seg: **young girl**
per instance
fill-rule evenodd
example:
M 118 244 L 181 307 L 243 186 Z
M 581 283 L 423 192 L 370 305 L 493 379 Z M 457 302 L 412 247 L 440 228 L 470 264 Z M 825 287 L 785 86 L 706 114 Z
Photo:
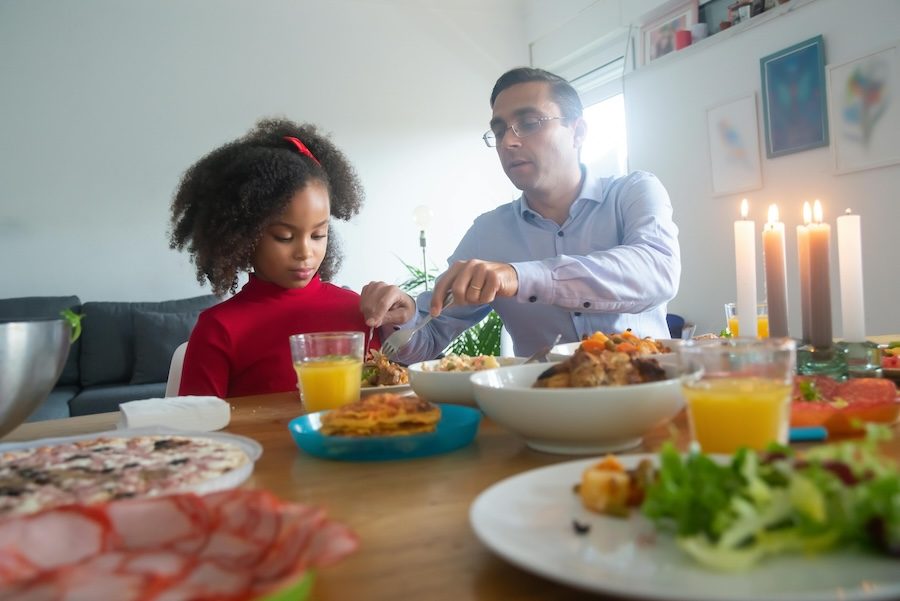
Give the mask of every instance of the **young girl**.
M 369 331 L 360 312 L 358 294 L 328 283 L 340 264 L 341 255 L 336 241 L 329 231 L 330 217 L 346 220 L 359 213 L 364 194 L 355 172 L 343 154 L 313 126 L 274 119 L 261 121 L 248 134 L 209 153 L 186 171 L 173 200 L 170 247 L 189 251 L 201 283 L 208 279 L 217 295 L 236 291 L 239 272 L 250 271 L 249 282 L 233 297 L 201 313 L 188 342 L 179 393 L 183 395 L 209 395 L 231 397 L 297 390 L 288 339 L 291 334 L 324 331 Z

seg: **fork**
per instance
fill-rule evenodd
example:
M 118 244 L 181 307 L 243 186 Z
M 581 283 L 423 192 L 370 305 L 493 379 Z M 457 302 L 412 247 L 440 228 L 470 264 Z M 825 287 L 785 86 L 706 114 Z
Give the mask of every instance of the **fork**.
M 554 346 L 558 343 L 561 338 L 561 334 L 557 334 L 553 342 L 548 345 L 541 348 L 526 359 L 523 363 L 525 364 L 535 362 L 544 363 L 548 361 L 548 355 Z
M 433 316 L 429 314 L 423 321 L 413 328 L 397 330 L 393 333 L 382 343 L 381 352 L 388 357 L 395 355 L 399 350 L 408 344 L 414 334 L 425 326 L 432 320 Z M 453 301 L 452 293 L 448 292 L 444 300 L 443 310 L 452 305 Z

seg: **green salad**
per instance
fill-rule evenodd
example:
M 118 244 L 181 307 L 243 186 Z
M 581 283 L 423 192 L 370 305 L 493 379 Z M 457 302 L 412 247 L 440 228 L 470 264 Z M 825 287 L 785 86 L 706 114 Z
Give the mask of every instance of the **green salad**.
M 657 479 L 648 489 L 640 510 L 661 529 L 674 532 L 679 546 L 702 564 L 715 569 L 735 571 L 749 568 L 766 555 L 789 551 L 815 553 L 839 546 L 857 545 L 900 557 L 900 474 L 896 465 L 877 451 L 878 444 L 891 436 L 884 427 L 870 429 L 865 440 L 846 441 L 817 447 L 799 454 L 789 447 L 774 445 L 762 453 L 743 448 L 725 464 L 699 452 L 680 454 L 671 443 L 662 448 Z

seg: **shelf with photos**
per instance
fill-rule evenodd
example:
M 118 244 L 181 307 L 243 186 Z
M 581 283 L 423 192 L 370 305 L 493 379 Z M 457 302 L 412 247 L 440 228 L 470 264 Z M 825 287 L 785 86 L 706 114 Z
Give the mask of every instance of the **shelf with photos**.
M 627 61 L 632 69 L 642 69 L 696 52 L 708 50 L 713 46 L 811 3 L 816 0 L 678 0 L 666 2 L 644 16 L 641 22 L 633 25 L 629 45 L 631 58 Z

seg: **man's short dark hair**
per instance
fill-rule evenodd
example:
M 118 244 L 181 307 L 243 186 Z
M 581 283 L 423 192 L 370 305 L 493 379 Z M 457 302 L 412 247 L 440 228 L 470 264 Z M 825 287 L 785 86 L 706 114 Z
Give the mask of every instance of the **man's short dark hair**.
M 545 82 L 550 84 L 552 97 L 560 107 L 563 116 L 569 119 L 580 118 L 583 114 L 583 107 L 577 92 L 568 81 L 557 75 L 542 69 L 526 67 L 519 67 L 506 72 L 498 78 L 492 91 L 489 104 L 493 108 L 497 96 L 506 89 L 517 84 L 532 82 Z

